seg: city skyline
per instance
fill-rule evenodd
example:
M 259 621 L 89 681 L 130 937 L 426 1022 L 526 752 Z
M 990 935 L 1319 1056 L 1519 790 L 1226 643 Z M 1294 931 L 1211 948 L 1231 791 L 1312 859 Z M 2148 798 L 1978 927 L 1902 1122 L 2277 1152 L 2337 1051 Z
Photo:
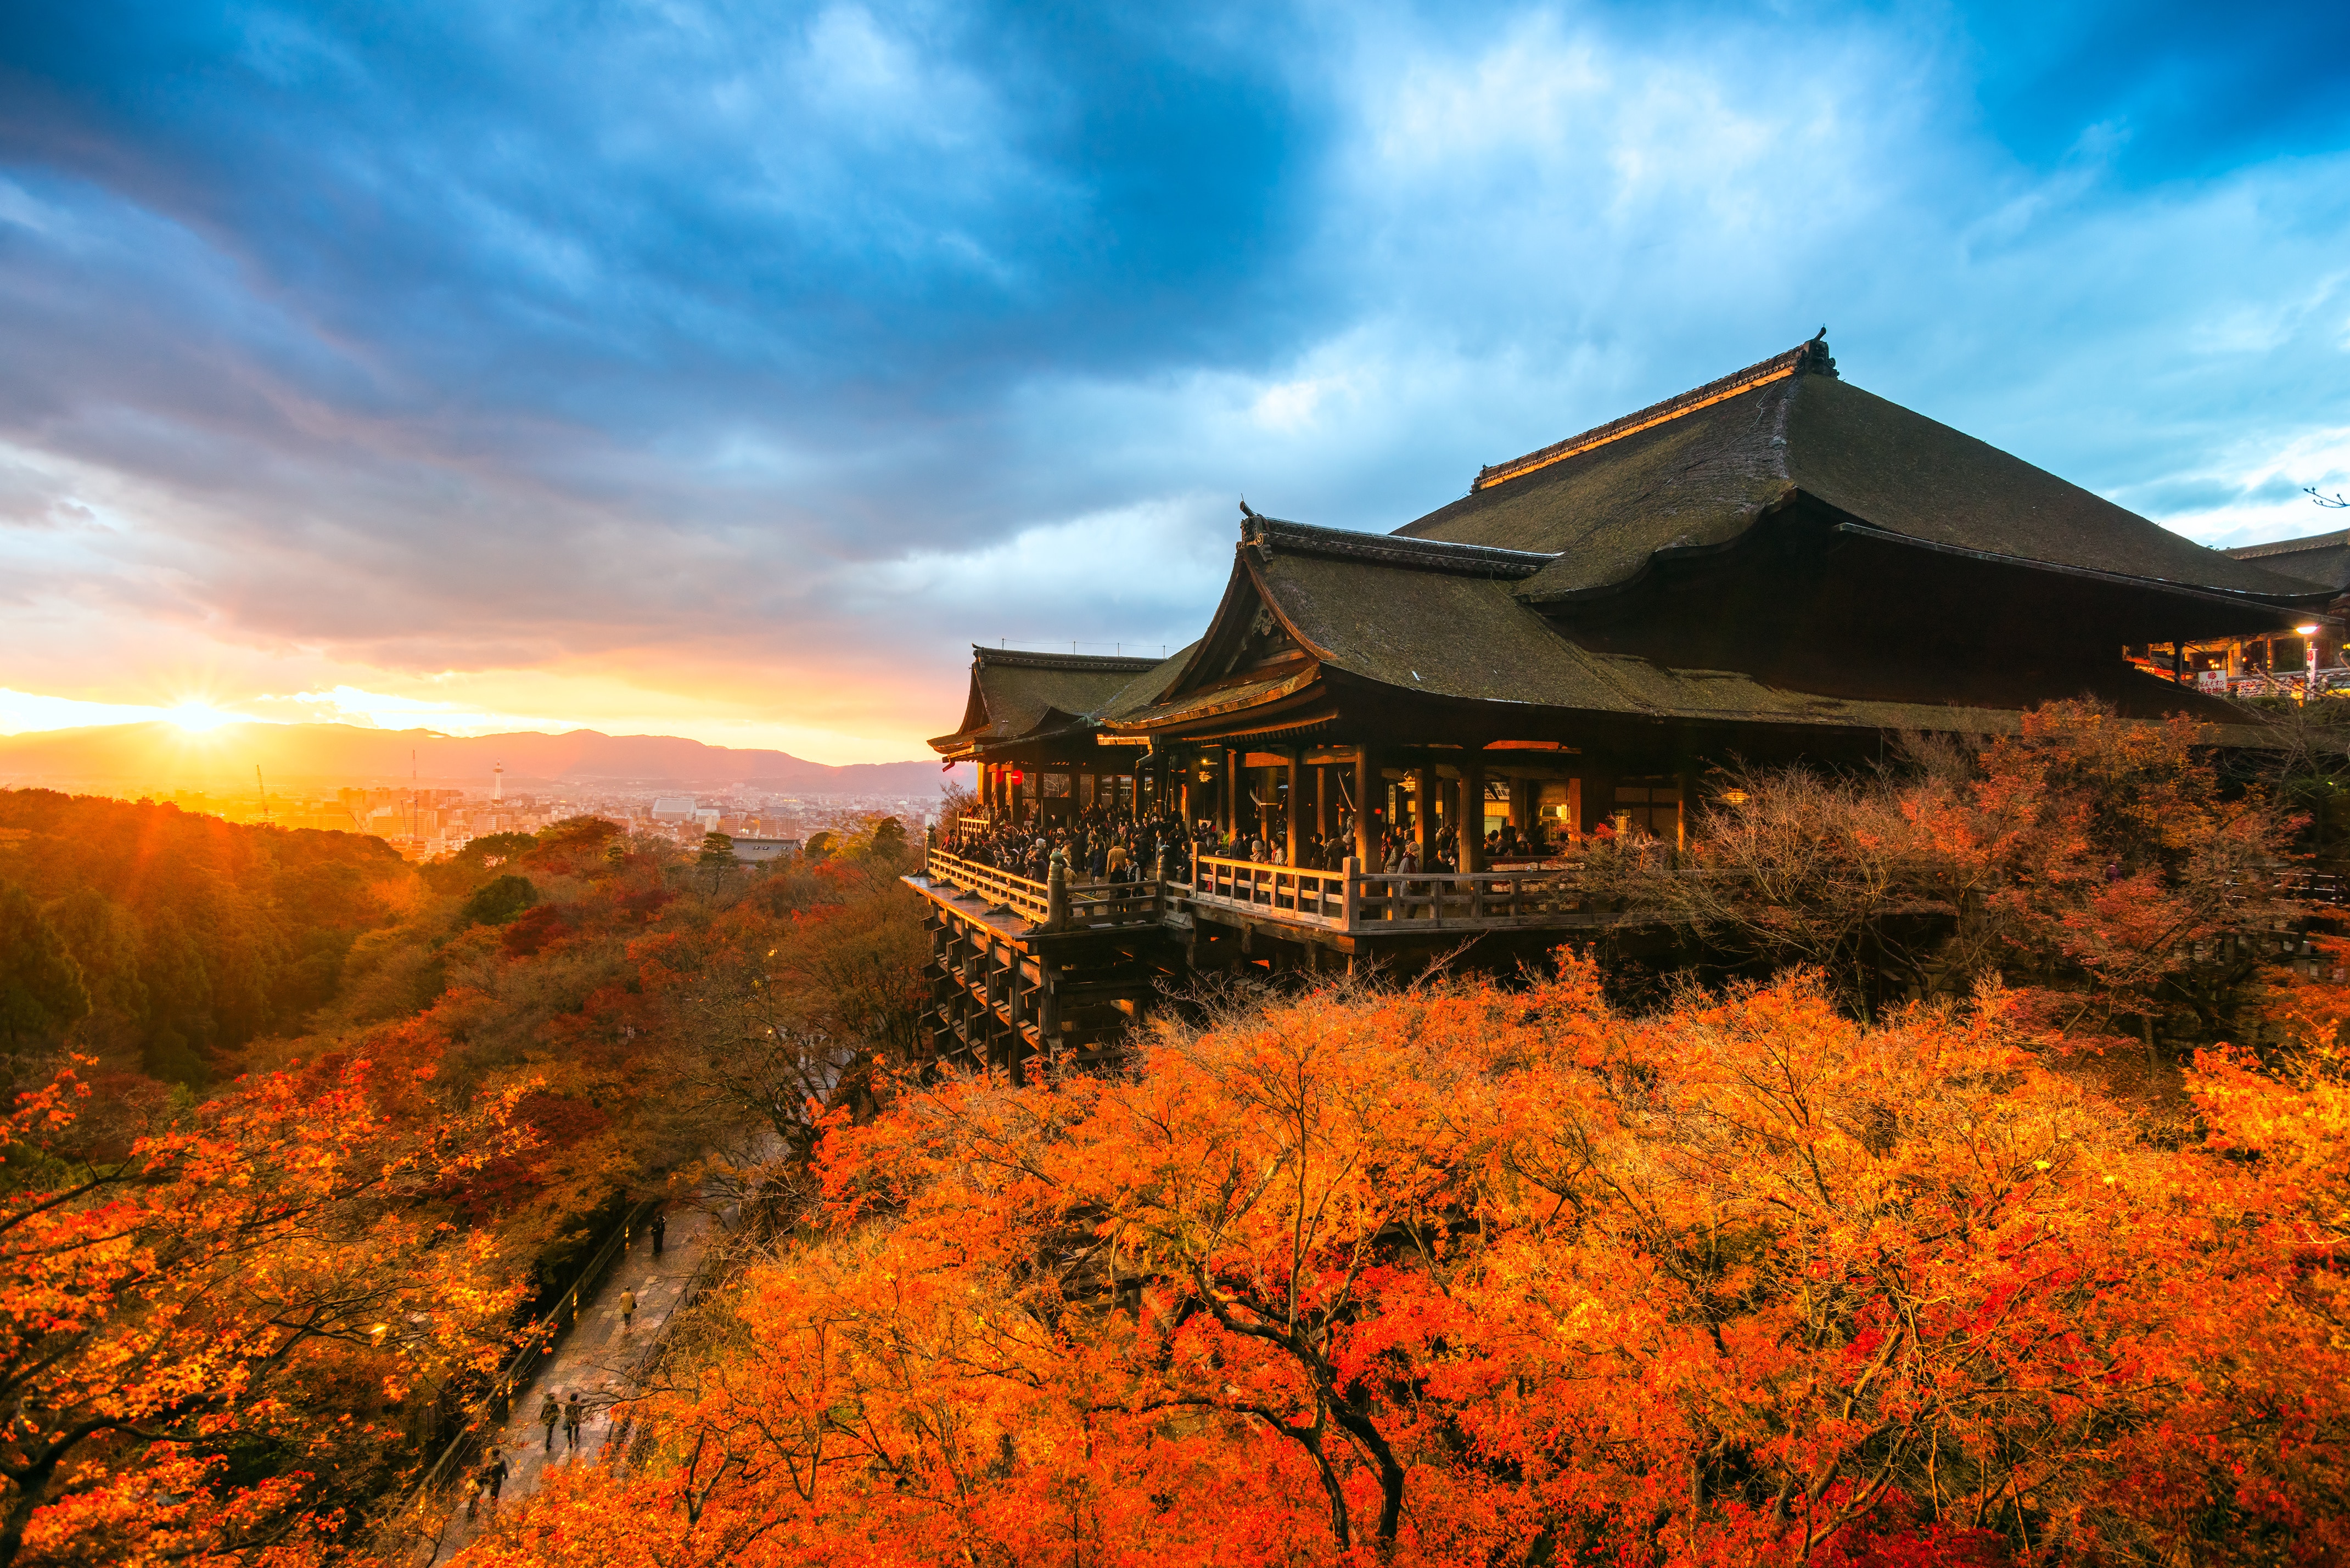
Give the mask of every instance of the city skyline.
M 195 733 L 235 717 L 478 732 L 582 728 L 779 749 L 825 763 L 911 760 L 956 707 L 968 642 L 1154 650 L 1191 634 L 1222 581 L 1241 497 L 1278 517 L 1386 530 L 1460 493 L 1481 464 L 1538 446 L 1783 348 L 1827 324 L 1846 377 L 2210 544 L 2320 533 L 2340 521 L 2303 492 L 2350 490 L 2350 277 L 2338 262 L 2350 209 L 2350 22 L 2336 9 L 1827 7 L 1795 17 L 1709 5 L 1195 8 L 1177 16 L 849 5 L 603 11 L 524 26 L 493 6 L 384 16 L 264 4 L 21 11 L 0 22 L 0 732 L 165 717 Z

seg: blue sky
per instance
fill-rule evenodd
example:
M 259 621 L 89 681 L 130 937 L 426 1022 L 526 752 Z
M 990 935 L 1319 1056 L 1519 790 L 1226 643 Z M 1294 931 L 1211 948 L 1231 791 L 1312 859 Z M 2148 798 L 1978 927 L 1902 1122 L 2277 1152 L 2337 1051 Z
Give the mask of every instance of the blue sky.
M 1477 468 L 1784 348 L 1825 323 L 1847 377 L 2212 542 L 2324 531 L 2300 487 L 2350 483 L 2350 7 L 1575 5 L 1030 7 L 660 4 L 299 6 L 177 4 L 9 7 L 0 27 L 0 730 L 201 699 L 260 715 L 660 730 L 840 761 L 903 757 L 955 718 L 967 642 L 1180 643 L 1205 620 L 1228 563 L 1240 495 L 1281 516 L 1388 529 L 1461 493 Z

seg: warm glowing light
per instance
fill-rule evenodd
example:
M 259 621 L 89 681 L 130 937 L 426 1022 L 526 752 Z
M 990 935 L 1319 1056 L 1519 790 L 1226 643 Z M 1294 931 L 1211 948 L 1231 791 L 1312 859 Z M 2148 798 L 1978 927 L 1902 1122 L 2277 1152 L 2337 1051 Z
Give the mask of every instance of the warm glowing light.
M 164 711 L 164 719 L 190 733 L 205 733 L 229 724 L 247 722 L 243 715 L 220 710 L 199 699 L 190 699 Z
M 2314 624 L 2297 626 L 2294 629 L 2297 634 L 2306 637 L 2316 633 L 2320 628 Z

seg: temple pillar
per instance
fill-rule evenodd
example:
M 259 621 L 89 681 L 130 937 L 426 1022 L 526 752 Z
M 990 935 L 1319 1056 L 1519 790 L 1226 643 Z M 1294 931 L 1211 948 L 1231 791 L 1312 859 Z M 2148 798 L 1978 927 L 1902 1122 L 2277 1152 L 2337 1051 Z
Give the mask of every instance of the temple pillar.
M 1414 838 L 1419 867 L 1423 870 L 1429 869 L 1433 863 L 1435 835 L 1436 777 L 1432 767 L 1424 763 L 1412 771 L 1414 785 Z
M 1226 838 L 1238 837 L 1240 786 L 1240 753 L 1230 748 L 1223 750 L 1222 789 L 1222 808 L 1220 830 Z
M 1484 779 L 1482 759 L 1471 753 L 1461 762 L 1458 836 L 1460 868 L 1464 874 L 1485 869 L 1483 854 Z
M 1315 836 L 1318 841 L 1327 842 L 1332 834 L 1330 791 L 1330 767 L 1326 764 L 1318 764 L 1314 767 L 1315 807 Z
M 1354 786 L 1355 808 L 1354 839 L 1356 858 L 1365 869 L 1384 868 L 1378 863 L 1378 842 L 1372 799 L 1381 782 L 1371 745 L 1365 743 L 1357 747 Z
M 1289 750 L 1287 763 L 1286 826 L 1285 864 L 1294 868 L 1298 863 L 1303 828 L 1303 791 L 1298 749 L 1294 747 Z

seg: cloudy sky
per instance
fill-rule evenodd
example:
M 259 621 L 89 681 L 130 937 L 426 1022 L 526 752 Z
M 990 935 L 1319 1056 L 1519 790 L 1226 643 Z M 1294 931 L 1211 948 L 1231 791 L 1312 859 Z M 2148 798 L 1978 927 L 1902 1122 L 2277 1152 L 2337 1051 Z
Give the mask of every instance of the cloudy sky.
M 2301 488 L 2350 489 L 2350 6 L 1901 6 L 1180 5 L 1012 7 L 615 0 L 346 5 L 74 3 L 0 9 L 0 732 L 130 716 L 192 701 L 276 718 L 680 733 L 836 762 L 901 759 L 956 719 L 970 641 L 1159 649 L 1201 625 L 1227 570 L 1241 497 L 1279 516 L 1386 530 L 1462 493 L 1476 469 L 1787 348 L 1825 323 L 1846 376 L 2211 543 L 2316 533 L 2348 518 L 2313 508 Z

